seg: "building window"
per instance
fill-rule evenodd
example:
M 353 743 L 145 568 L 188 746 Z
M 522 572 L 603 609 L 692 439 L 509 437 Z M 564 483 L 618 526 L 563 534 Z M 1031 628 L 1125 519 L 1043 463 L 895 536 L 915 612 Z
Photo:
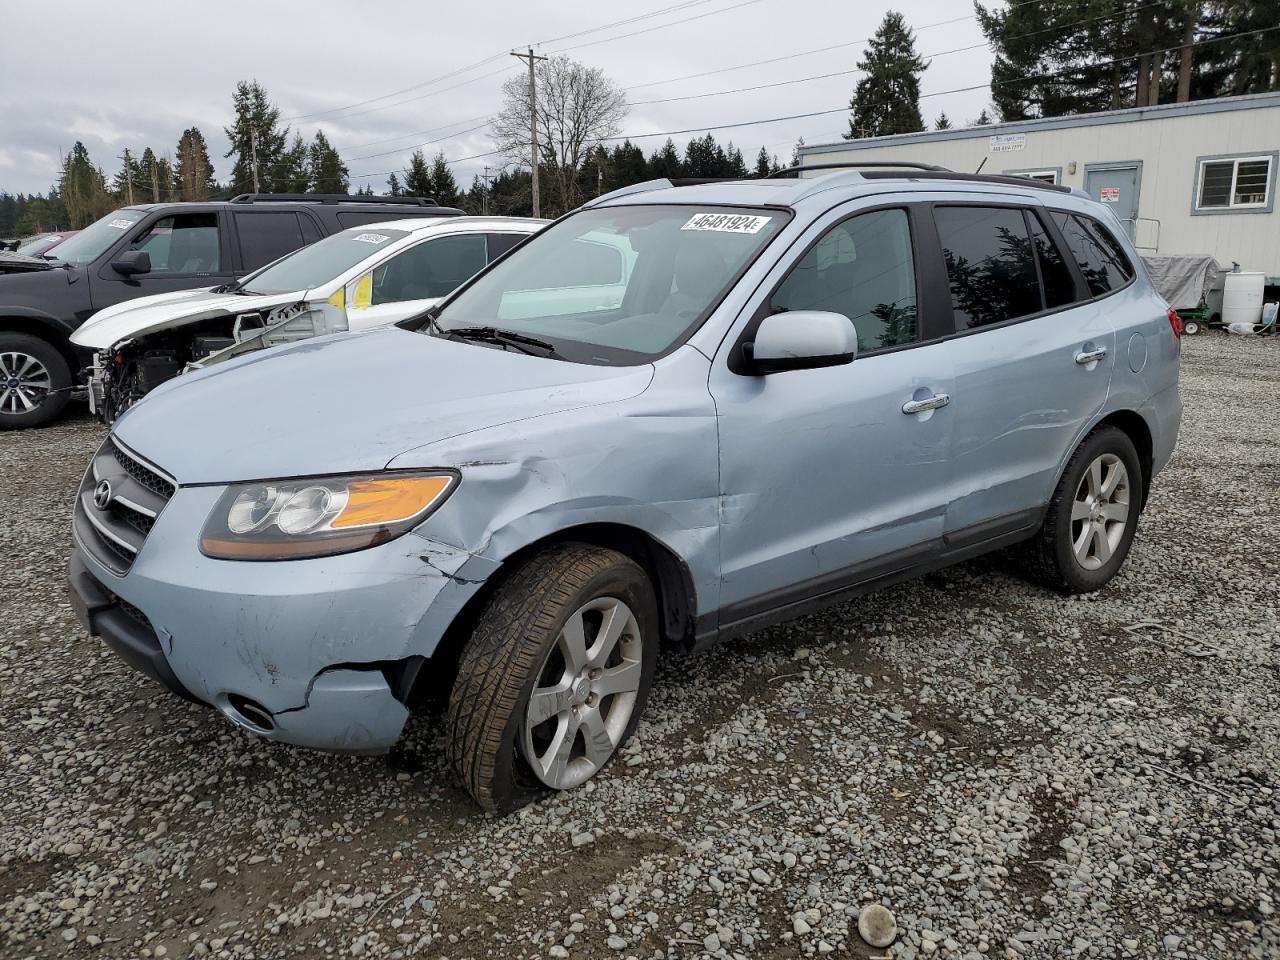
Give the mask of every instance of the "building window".
M 1249 209 L 1266 207 L 1271 193 L 1271 185 L 1274 174 L 1274 156 L 1254 156 L 1200 161 L 1198 176 L 1197 210 Z
M 1007 171 L 1011 175 L 1018 176 L 1051 184 L 1058 185 L 1060 181 L 1060 170 L 1056 169 L 1033 170 L 1027 171 L 1023 170 L 1013 171 Z

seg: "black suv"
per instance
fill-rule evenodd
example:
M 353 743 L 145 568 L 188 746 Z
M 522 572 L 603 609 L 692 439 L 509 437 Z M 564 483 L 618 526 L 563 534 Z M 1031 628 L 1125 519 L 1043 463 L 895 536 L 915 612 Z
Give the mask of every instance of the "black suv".
M 100 219 L 60 245 L 50 261 L 0 252 L 0 429 L 40 426 L 54 420 L 80 385 L 79 373 L 89 357 L 69 343 L 68 335 L 98 310 L 126 300 L 179 290 L 206 288 L 231 282 L 293 250 L 341 230 L 362 224 L 414 216 L 460 216 L 464 211 L 440 206 L 426 198 L 303 194 L 245 194 L 228 201 L 145 204 L 123 207 Z

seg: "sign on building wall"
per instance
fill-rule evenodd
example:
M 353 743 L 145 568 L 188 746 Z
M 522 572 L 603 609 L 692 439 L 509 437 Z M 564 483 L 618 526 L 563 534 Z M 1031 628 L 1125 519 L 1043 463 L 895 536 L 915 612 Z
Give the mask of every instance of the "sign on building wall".
M 1025 149 L 1026 143 L 1026 134 L 1011 134 L 1009 135 L 998 135 L 989 137 L 989 149 L 991 153 L 999 153 L 1020 151 Z
M 1121 189 L 1117 186 L 1111 186 L 1109 187 L 1102 187 L 1100 191 L 1100 200 L 1104 203 L 1119 203 L 1121 198 Z

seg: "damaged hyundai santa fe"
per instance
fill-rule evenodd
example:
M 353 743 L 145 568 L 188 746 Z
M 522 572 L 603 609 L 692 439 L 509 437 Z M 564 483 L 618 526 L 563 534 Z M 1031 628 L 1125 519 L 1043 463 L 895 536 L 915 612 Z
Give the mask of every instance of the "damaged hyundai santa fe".
M 679 185 L 663 180 L 621 189 L 567 215 L 498 260 L 427 312 L 387 328 L 308 340 L 256 353 L 164 383 L 125 412 L 91 462 L 74 506 L 70 591 L 83 623 L 132 666 L 253 733 L 288 744 L 371 753 L 394 747 L 421 692 L 433 684 L 448 690 L 446 750 L 463 785 L 483 809 L 503 811 L 593 777 L 618 751 L 639 723 L 659 656 L 698 648 L 996 548 L 1021 550 L 1028 575 L 1065 594 L 1098 590 L 1116 575 L 1130 548 L 1155 475 L 1170 458 L 1179 428 L 1180 321 L 1154 291 L 1120 222 L 1081 192 L 1014 177 L 964 175 L 910 163 L 807 168 L 800 177 Z

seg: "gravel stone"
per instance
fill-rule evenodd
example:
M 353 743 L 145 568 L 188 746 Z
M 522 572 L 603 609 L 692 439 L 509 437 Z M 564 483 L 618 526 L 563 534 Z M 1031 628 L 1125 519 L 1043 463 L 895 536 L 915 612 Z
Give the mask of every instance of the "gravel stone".
M 5 960 L 333 958 L 481 960 L 614 955 L 638 958 L 833 956 L 1010 960 L 1160 958 L 1270 960 L 1280 953 L 1280 503 L 1280 339 L 1205 334 L 1183 340 L 1183 425 L 1176 456 L 1155 481 L 1133 551 L 1119 577 L 1100 593 L 1065 599 L 1024 582 L 1015 556 L 984 557 L 688 656 L 664 652 L 636 739 L 596 780 L 499 819 L 479 814 L 452 783 L 437 713 L 418 714 L 390 758 L 322 754 L 272 744 L 227 724 L 215 711 L 177 700 L 83 633 L 65 594 L 70 500 L 103 431 L 82 412 L 45 430 L 0 433 L 0 603 L 0 954 Z M 863 918 L 881 908 L 895 919 L 891 947 L 870 947 Z

